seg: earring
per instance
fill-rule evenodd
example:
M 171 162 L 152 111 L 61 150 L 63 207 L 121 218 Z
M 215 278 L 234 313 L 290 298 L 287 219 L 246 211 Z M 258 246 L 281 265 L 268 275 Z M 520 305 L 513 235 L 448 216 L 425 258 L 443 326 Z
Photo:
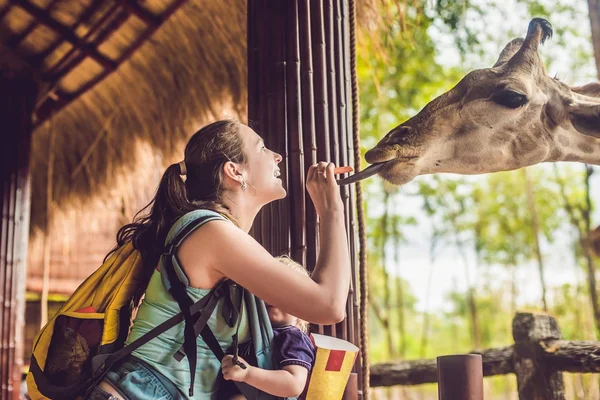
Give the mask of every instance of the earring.
M 246 182 L 244 181 L 243 180 L 241 184 L 241 188 L 244 192 L 246 189 Z

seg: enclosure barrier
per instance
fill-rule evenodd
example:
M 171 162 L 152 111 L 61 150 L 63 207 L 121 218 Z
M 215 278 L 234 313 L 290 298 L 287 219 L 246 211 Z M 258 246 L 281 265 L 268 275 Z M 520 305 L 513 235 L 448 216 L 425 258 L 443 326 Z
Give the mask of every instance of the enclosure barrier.
M 569 341 L 561 339 L 561 333 L 556 319 L 550 315 L 534 313 L 517 313 L 513 319 L 512 328 L 515 345 L 470 352 L 481 355 L 483 363 L 483 376 L 503 375 L 512 373 L 516 375 L 520 400 L 544 399 L 549 400 L 564 400 L 565 394 L 562 372 L 581 373 L 600 373 L 600 341 Z M 398 385 L 415 385 L 438 382 L 436 360 L 416 360 L 384 363 L 372 365 L 370 379 L 371 387 L 386 387 Z

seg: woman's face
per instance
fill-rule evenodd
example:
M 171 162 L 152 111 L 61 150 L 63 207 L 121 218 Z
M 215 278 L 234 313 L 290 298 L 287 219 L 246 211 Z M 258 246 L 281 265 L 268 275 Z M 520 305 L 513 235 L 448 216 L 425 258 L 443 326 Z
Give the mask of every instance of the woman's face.
M 280 177 L 281 173 L 278 165 L 282 159 L 280 155 L 266 148 L 262 139 L 259 135 L 246 125 L 241 125 L 240 130 L 240 134 L 242 138 L 244 150 L 247 160 L 245 167 L 245 181 L 247 185 L 246 192 L 258 197 L 260 201 L 266 204 L 274 200 L 280 199 L 285 197 L 286 193 Z

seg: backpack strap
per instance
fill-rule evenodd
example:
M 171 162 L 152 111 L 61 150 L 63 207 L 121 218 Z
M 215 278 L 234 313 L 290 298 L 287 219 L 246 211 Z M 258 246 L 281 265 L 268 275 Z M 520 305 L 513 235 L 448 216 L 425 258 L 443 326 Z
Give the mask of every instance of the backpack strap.
M 167 288 L 172 297 L 176 300 L 182 312 L 184 319 L 184 339 L 183 348 L 188 359 L 190 378 L 189 397 L 193 396 L 197 362 L 196 323 L 198 321 L 198 328 L 203 329 L 216 304 L 215 300 L 211 311 L 207 310 L 201 313 L 192 313 L 191 308 L 193 301 L 187 293 L 187 288 L 189 285 L 189 280 L 180 266 L 181 264 L 177 257 L 177 251 L 179 247 L 186 238 L 199 227 L 212 220 L 225 218 L 219 215 L 211 213 L 207 215 L 205 214 L 184 225 L 166 245 L 166 251 L 161 255 L 162 265 L 168 278 L 168 284 Z M 204 211 L 199 209 L 196 213 Z M 176 229 L 179 227 L 175 226 L 171 229 Z
M 182 312 L 170 318 L 154 328 L 133 342 L 113 353 L 107 354 L 98 354 L 92 358 L 93 384 L 90 388 L 90 390 L 102 379 L 111 366 L 125 357 L 144 344 L 180 323 L 184 320 L 184 316 Z M 201 299 L 192 305 L 188 310 L 192 313 L 197 313 L 204 310 L 214 309 L 219 299 L 226 295 L 227 289 L 225 283 L 220 283 Z M 45 375 L 39 374 L 43 377 Z
M 232 314 L 237 314 L 235 324 L 237 325 L 236 332 L 233 338 L 233 342 L 232 347 L 237 350 L 238 343 L 237 339 L 241 323 L 244 301 L 244 289 L 240 287 L 241 291 L 240 296 L 240 304 L 237 308 L 231 298 L 231 293 L 234 290 L 239 286 L 230 281 L 224 281 L 220 284 L 226 285 L 225 293 L 229 288 L 229 300 L 226 294 L 219 297 L 217 300 L 222 297 L 232 303 L 228 306 L 235 309 L 231 312 L 227 313 L 226 319 L 231 319 Z M 207 331 L 214 337 L 209 327 L 205 328 L 210 317 L 214 310 L 214 307 L 205 307 L 192 317 L 197 318 L 194 324 L 194 332 L 196 336 L 201 335 L 203 338 Z M 183 344 L 173 356 L 179 363 L 186 355 Z M 228 325 L 232 327 L 235 326 L 233 321 L 227 320 Z M 214 354 L 220 359 L 215 349 L 211 348 Z
M 197 344 L 196 339 L 199 334 L 220 362 L 225 355 L 213 333 L 207 323 L 215 307 L 218 300 L 226 295 L 215 297 L 214 306 L 204 308 L 196 312 L 191 312 L 190 305 L 192 301 L 187 292 L 189 281 L 183 270 L 177 256 L 177 251 L 182 242 L 196 229 L 205 223 L 215 219 L 223 219 L 225 218 L 215 214 L 201 217 L 184 226 L 167 244 L 166 251 L 162 256 L 163 265 L 168 281 L 167 288 L 172 296 L 178 303 L 184 317 L 184 343 L 173 356 L 176 360 L 180 361 L 187 355 L 190 373 L 189 397 L 193 397 L 193 392 L 197 362 Z M 238 332 L 241 323 L 244 295 L 243 288 L 240 297 L 240 305 L 237 309 L 229 311 L 237 312 L 237 328 Z M 246 387 L 238 382 L 234 382 L 240 391 L 249 399 L 255 398 Z M 236 286 L 232 281 L 226 280 L 219 284 L 230 291 Z M 237 332 L 233 338 L 237 356 Z M 228 316 L 228 325 L 233 326 L 232 314 Z M 236 307 L 231 300 L 232 309 Z

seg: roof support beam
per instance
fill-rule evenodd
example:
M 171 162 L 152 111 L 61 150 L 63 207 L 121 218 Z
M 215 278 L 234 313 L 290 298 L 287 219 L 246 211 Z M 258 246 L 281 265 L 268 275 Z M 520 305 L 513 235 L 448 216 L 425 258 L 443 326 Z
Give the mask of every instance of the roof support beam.
M 10 38 L 8 42 L 10 47 L 18 48 L 19 44 L 32 32 L 36 29 L 39 24 L 38 20 L 33 20 L 26 29 L 22 31 L 22 32 L 15 36 Z M 45 11 L 47 12 L 53 9 L 59 0 L 53 0 L 46 6 Z
M 102 4 L 104 0 L 95 0 L 90 7 L 86 9 L 78 19 L 70 28 L 74 32 L 82 23 L 87 22 L 92 15 L 99 9 Z M 60 38 L 55 41 L 46 49 L 40 53 L 35 56 L 35 60 L 40 66 L 46 58 L 59 46 L 64 42 L 64 38 Z M 85 41 L 87 35 L 82 39 Z
M 127 18 L 128 12 L 121 10 L 120 16 L 116 16 L 120 8 L 120 4 L 116 3 L 88 30 L 82 40 L 87 42 L 91 42 L 95 46 L 101 43 L 114 31 L 118 29 Z M 59 60 L 52 66 L 45 71 L 43 76 L 46 81 L 57 82 L 79 64 L 87 56 L 81 52 L 77 53 L 75 49 L 71 49 Z M 113 17 L 113 21 L 105 27 L 103 26 Z M 116 63 L 117 68 L 120 64 Z
M 49 27 L 78 49 L 94 59 L 96 61 L 105 68 L 111 71 L 115 70 L 117 66 L 116 62 L 104 56 L 98 52 L 96 48 L 85 43 L 78 37 L 66 26 L 48 16 L 44 11 L 44 10 L 24 0 L 12 0 L 12 2 L 25 10 L 37 19 L 40 23 Z
M 10 4 L 6 4 L 2 10 L 0 10 L 0 21 L 6 16 L 11 9 L 12 5 Z
M 58 100 L 52 99 L 48 96 L 44 96 L 43 100 L 37 104 L 35 115 L 34 129 L 44 122 L 52 113 L 58 113 L 61 109 L 105 79 L 112 71 L 106 70 L 99 74 L 76 91 L 68 94 L 53 90 Z M 175 0 L 157 19 L 161 23 L 158 25 L 149 25 L 145 32 L 140 35 L 134 42 L 119 58 L 116 62 L 117 67 L 128 60 L 161 25 L 170 18 L 172 14 L 176 12 L 188 0 Z
M 143 8 L 139 6 L 136 0 L 126 0 L 121 4 L 129 11 L 147 24 L 151 26 L 159 26 L 163 21 L 161 18 L 149 12 Z

